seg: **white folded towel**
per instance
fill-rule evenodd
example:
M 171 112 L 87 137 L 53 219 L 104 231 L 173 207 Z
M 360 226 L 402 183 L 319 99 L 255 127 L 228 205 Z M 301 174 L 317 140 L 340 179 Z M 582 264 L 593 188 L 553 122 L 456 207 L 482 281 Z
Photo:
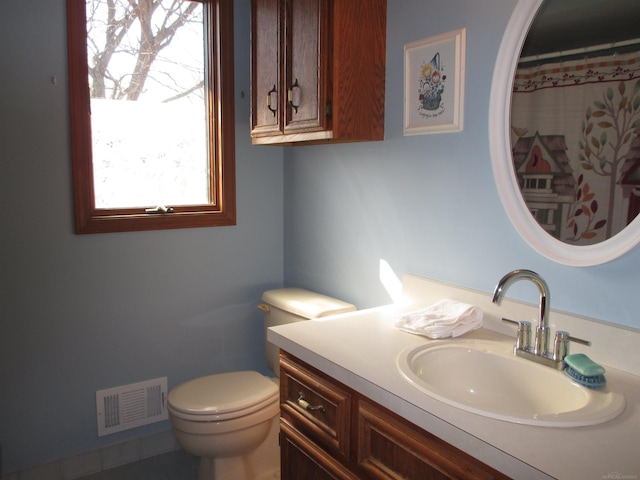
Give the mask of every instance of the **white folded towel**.
M 435 339 L 460 336 L 472 330 L 478 329 L 482 326 L 483 312 L 479 307 L 450 300 L 444 299 L 428 307 L 412 312 L 406 313 L 394 321 L 394 326 L 406 332 L 422 335 Z

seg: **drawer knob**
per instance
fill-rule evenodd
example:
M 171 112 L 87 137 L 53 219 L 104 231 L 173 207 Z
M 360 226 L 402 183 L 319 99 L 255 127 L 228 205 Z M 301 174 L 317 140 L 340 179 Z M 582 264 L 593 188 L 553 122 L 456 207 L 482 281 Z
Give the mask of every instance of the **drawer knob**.
M 298 402 L 299 406 L 308 411 L 319 411 L 323 413 L 325 412 L 325 408 L 321 405 L 315 406 L 310 405 L 308 401 L 304 398 L 303 392 L 299 392 L 299 396 L 297 402 Z

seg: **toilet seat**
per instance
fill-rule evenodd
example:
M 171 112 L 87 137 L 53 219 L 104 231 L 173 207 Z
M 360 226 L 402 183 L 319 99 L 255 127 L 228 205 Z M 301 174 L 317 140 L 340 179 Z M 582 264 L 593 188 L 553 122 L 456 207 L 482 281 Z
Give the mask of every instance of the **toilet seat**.
M 187 420 L 198 422 L 216 422 L 235 419 L 258 411 L 278 402 L 279 391 L 275 382 L 256 371 L 240 371 L 211 375 L 190 380 L 172 389 L 168 396 L 168 406 L 171 413 L 177 417 Z

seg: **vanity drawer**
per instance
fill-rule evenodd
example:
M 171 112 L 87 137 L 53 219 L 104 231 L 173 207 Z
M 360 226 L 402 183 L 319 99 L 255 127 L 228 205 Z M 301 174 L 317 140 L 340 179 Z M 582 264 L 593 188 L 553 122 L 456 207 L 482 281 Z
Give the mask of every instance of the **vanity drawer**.
M 313 438 L 320 445 L 329 451 L 341 455 L 344 459 L 349 459 L 350 443 L 351 405 L 351 394 L 337 382 L 328 380 L 324 375 L 308 366 L 300 364 L 294 357 L 285 354 L 280 356 L 280 388 L 281 416 L 289 422 L 295 428 Z

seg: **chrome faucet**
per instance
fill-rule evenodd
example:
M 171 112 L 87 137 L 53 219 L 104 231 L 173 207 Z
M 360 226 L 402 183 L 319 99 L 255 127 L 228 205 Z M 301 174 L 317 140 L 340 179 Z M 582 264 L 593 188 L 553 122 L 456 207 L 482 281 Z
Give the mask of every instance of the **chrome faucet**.
M 539 309 L 539 321 L 536 329 L 535 342 L 533 353 L 537 355 L 547 355 L 549 348 L 549 324 L 548 326 L 550 294 L 549 288 L 545 280 L 536 273 L 530 270 L 515 270 L 507 274 L 500 280 L 495 289 L 492 299 L 493 303 L 499 304 L 505 291 L 510 285 L 519 280 L 530 280 L 538 287 L 540 296 Z
M 549 349 L 550 338 L 549 315 L 550 294 L 548 285 L 543 278 L 531 270 L 519 269 L 506 274 L 497 284 L 492 299 L 493 303 L 500 304 L 505 291 L 510 285 L 519 280 L 530 280 L 537 286 L 540 293 L 538 326 L 536 328 L 534 345 L 532 349 L 529 343 L 531 328 L 530 321 L 515 321 L 503 318 L 503 321 L 518 324 L 518 331 L 516 345 L 514 349 L 515 354 L 554 368 L 564 369 L 564 358 L 569 352 L 569 341 L 590 345 L 590 342 L 570 336 L 568 332 L 560 331 L 556 332 L 553 353 Z

